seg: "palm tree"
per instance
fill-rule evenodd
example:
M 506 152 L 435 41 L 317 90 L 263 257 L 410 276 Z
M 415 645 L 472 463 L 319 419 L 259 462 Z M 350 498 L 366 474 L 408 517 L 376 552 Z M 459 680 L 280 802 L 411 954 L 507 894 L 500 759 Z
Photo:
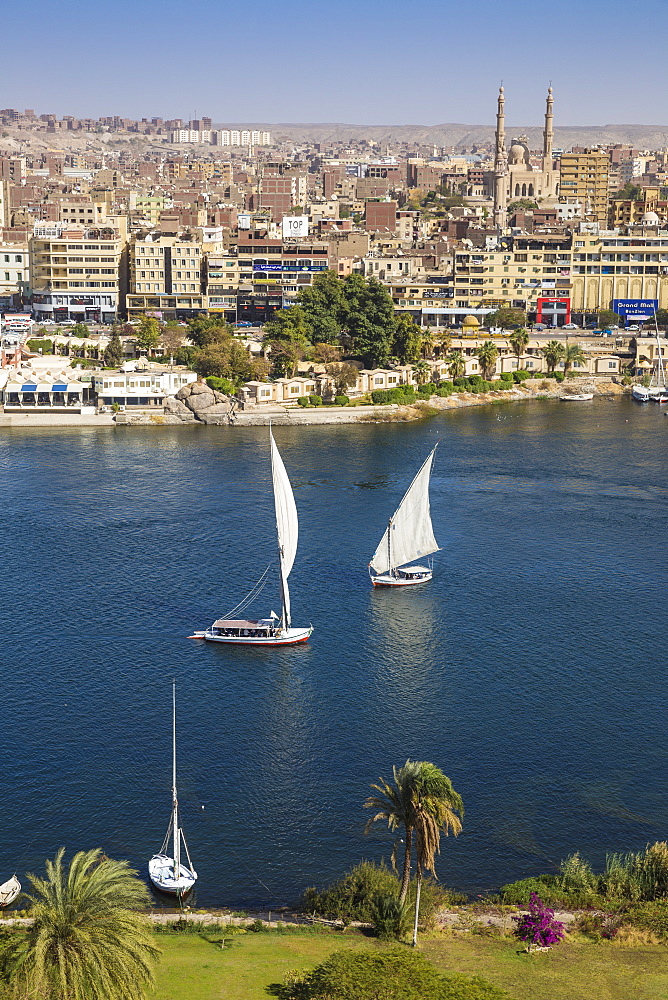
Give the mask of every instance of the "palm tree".
M 402 879 L 399 900 L 402 905 L 407 896 L 410 879 L 412 848 L 415 819 L 413 800 L 414 787 L 420 771 L 420 763 L 408 760 L 401 768 L 393 767 L 393 785 L 382 778 L 378 779 L 379 783 L 370 785 L 379 794 L 368 798 L 364 804 L 364 808 L 371 808 L 378 811 L 366 822 L 365 833 L 369 832 L 377 821 L 385 820 L 392 833 L 404 827 L 404 853 Z M 396 842 L 392 852 L 392 864 L 396 863 Z
M 483 376 L 486 380 L 489 374 L 495 365 L 498 355 L 498 349 L 494 343 L 488 340 L 484 342 L 475 352 L 478 358 L 483 371 Z
M 149 922 L 138 912 L 151 901 L 147 889 L 126 862 L 109 859 L 98 849 L 75 854 L 67 871 L 63 864 L 64 849 L 59 849 L 54 860 L 46 860 L 46 877 L 28 874 L 34 894 L 28 894 L 33 922 L 25 940 L 12 957 L 12 981 L 25 995 L 43 1000 L 139 1000 L 145 996 L 145 987 L 153 985 L 153 964 L 159 953 L 153 942 Z
M 463 376 L 465 369 L 465 360 L 461 350 L 452 350 L 447 357 L 448 363 L 448 369 L 450 376 L 454 379 Z
M 565 347 L 563 356 L 564 368 L 564 373 L 566 377 L 570 369 L 574 364 L 581 364 L 585 362 L 586 356 L 578 344 L 567 344 Z
M 435 765 L 429 762 L 420 762 L 418 777 L 414 785 L 413 797 L 416 849 L 416 895 L 413 937 L 413 946 L 417 944 L 420 898 L 423 871 L 429 871 L 435 876 L 435 855 L 440 852 L 440 833 L 457 835 L 461 832 L 464 809 L 462 798 L 455 790 L 450 779 Z
M 565 349 L 563 344 L 555 340 L 551 340 L 540 350 L 547 362 L 549 375 L 553 373 L 557 365 L 563 358 L 565 354 Z
M 427 384 L 430 380 L 432 371 L 431 365 L 425 360 L 422 360 L 415 363 L 412 368 L 412 372 L 419 386 Z
M 434 337 L 433 332 L 429 327 L 421 331 L 420 351 L 423 359 L 433 358 L 434 350 Z
M 517 359 L 517 367 L 519 370 L 521 357 L 525 352 L 531 336 L 525 328 L 519 328 L 513 332 L 508 339 Z

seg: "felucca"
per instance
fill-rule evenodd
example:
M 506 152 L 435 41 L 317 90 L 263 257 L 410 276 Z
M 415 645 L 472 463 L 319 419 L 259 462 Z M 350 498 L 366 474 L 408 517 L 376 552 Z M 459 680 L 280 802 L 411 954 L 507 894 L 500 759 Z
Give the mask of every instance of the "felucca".
M 420 584 L 430 581 L 433 575 L 431 566 L 409 565 L 413 560 L 425 557 L 440 550 L 432 529 L 429 498 L 429 485 L 436 444 L 422 465 L 392 517 L 369 565 L 370 576 L 374 586 L 396 587 Z
M 149 876 L 156 888 L 166 893 L 180 897 L 185 896 L 193 887 L 198 877 L 192 865 L 184 835 L 180 825 L 176 778 L 176 717 L 175 682 L 173 688 L 173 768 L 172 797 L 172 812 L 170 822 L 160 852 L 151 858 L 148 865 Z M 183 844 L 187 866 L 181 862 L 181 844 Z M 168 855 L 170 836 L 173 844 L 172 857 Z
M 298 517 L 292 489 L 282 458 L 269 428 L 272 475 L 278 547 L 282 610 L 280 618 L 272 611 L 268 618 L 258 619 L 233 618 L 232 614 L 242 610 L 255 600 L 265 585 L 268 569 L 262 576 L 256 585 L 228 617 L 216 620 L 208 629 L 195 632 L 190 638 L 201 639 L 212 642 L 256 646 L 271 646 L 295 644 L 307 641 L 312 633 L 313 627 L 292 626 L 288 578 L 295 560 L 298 540 Z

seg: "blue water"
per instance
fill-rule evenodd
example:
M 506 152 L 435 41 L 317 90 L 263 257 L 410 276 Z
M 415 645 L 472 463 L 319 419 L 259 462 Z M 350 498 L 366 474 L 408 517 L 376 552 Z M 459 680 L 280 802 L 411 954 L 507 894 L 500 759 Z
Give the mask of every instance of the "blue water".
M 666 710 L 668 423 L 659 407 L 597 399 L 589 405 L 543 402 L 453 411 L 419 424 L 275 429 L 300 513 L 300 546 L 291 580 L 295 623 L 316 626 L 309 646 L 267 651 L 224 648 L 188 641 L 190 632 L 231 609 L 276 555 L 266 429 L 193 428 L 10 430 L 0 436 L 2 681 L 0 877 L 40 868 L 61 844 L 70 851 L 98 846 L 142 869 L 162 840 L 170 810 L 171 680 L 178 684 L 180 790 L 185 830 L 199 876 L 197 906 L 290 903 L 309 884 L 322 884 L 362 858 L 389 858 L 392 840 L 384 830 L 363 836 L 368 785 L 410 756 L 434 761 L 446 771 L 467 805 L 463 835 L 445 841 L 438 871 L 446 883 L 475 895 L 532 872 L 551 871 L 568 852 L 580 850 L 600 865 L 607 850 L 630 850 L 665 836 L 668 823 Z M 365 568 L 391 512 L 437 436 L 441 439 L 432 480 L 433 521 L 442 548 L 432 584 L 401 592 L 373 591 Z M 279 609 L 277 587 L 271 585 L 254 610 Z

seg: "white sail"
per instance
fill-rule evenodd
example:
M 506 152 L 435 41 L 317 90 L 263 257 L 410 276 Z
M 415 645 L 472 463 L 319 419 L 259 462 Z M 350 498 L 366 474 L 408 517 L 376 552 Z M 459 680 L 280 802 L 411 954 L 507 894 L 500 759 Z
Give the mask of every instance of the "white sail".
M 371 568 L 378 574 L 382 574 L 439 550 L 433 531 L 430 514 L 429 491 L 429 482 L 436 445 L 419 470 L 392 518 L 371 561 Z
M 270 429 L 272 472 L 280 563 L 284 626 L 289 627 L 291 621 L 288 579 L 296 555 L 298 539 L 298 517 L 292 489 L 286 470 Z

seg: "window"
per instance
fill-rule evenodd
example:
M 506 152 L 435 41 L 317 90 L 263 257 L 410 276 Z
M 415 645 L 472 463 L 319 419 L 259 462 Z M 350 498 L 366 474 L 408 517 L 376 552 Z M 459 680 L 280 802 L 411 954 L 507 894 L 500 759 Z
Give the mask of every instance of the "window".
M 608 363 L 608 367 L 609 369 L 613 369 L 616 368 L 616 362 L 614 361 L 609 361 Z
M 290 394 L 297 394 L 301 391 L 300 390 L 299 386 L 291 386 L 290 389 Z
M 9 281 L 10 279 L 10 272 L 5 272 L 5 281 Z
M 22 255 L 15 255 L 15 262 L 18 263 L 22 263 Z

